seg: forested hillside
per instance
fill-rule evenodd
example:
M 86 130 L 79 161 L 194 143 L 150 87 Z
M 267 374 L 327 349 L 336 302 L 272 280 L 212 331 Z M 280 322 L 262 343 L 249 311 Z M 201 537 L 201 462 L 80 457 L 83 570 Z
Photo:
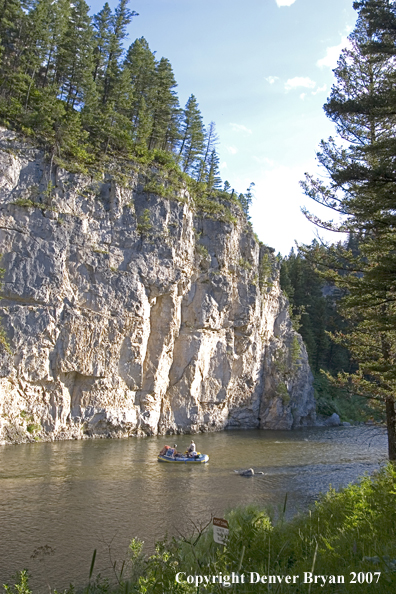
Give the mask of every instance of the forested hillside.
M 50 164 L 64 165 L 77 171 L 103 167 L 113 160 L 131 159 L 146 163 L 155 161 L 188 176 L 188 180 L 200 196 L 214 198 L 222 185 L 219 173 L 219 158 L 216 151 L 217 138 L 214 121 L 204 125 L 196 97 L 192 94 L 183 110 L 180 106 L 176 91 L 177 83 L 169 60 L 163 57 L 158 60 L 145 38 L 136 39 L 126 50 L 127 27 L 138 14 L 128 8 L 128 0 L 121 0 L 113 12 L 107 2 L 92 18 L 85 0 L 57 0 L 0 0 L 0 122 L 44 143 L 47 148 Z M 250 189 L 237 197 L 226 181 L 223 197 L 238 199 L 246 215 L 252 197 Z
M 281 288 L 288 298 L 290 305 L 290 314 L 295 328 L 301 335 L 307 348 L 310 364 L 315 377 L 315 389 L 319 413 L 326 415 L 336 412 L 345 421 L 364 421 L 373 417 L 377 420 L 384 420 L 382 410 L 371 401 L 346 390 L 330 379 L 340 374 L 357 372 L 358 366 L 347 346 L 337 341 L 337 336 L 346 334 L 351 328 L 351 324 L 342 313 L 342 298 L 346 296 L 346 291 L 341 289 L 332 281 L 327 280 L 328 269 L 320 265 L 319 251 L 324 262 L 329 251 L 333 250 L 336 246 L 319 245 L 316 240 L 309 246 L 303 246 L 296 250 L 292 249 L 289 255 L 282 260 L 280 275 Z M 341 254 L 343 250 L 347 256 L 351 248 L 356 254 L 358 242 L 352 234 L 346 242 L 339 244 L 338 249 Z

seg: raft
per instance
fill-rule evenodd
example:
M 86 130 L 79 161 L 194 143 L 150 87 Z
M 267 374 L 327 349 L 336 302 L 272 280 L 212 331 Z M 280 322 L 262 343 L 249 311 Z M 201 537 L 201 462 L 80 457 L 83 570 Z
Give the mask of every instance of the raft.
M 200 452 L 197 456 L 193 457 L 188 457 L 184 455 L 179 455 L 175 458 L 171 455 L 158 455 L 158 461 L 163 462 L 171 463 L 188 464 L 204 464 L 209 462 L 209 456 L 205 454 L 200 454 Z

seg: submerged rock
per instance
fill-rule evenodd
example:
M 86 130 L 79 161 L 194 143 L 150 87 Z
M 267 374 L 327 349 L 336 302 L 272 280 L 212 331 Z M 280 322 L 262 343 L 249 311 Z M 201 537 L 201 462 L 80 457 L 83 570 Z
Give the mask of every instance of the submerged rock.
M 224 212 L 212 213 L 198 209 L 184 187 L 168 193 L 168 199 L 144 189 L 147 179 L 134 164 L 118 183 L 116 175 L 99 180 L 57 168 L 51 172 L 42 152 L 22 142 L 14 133 L 0 129 L 0 251 L 5 272 L 1 308 L 2 324 L 12 352 L 0 353 L 0 441 L 10 441 L 189 433 L 235 428 L 289 429 L 315 423 L 315 406 L 311 372 L 302 338 L 293 330 L 288 311 L 288 304 L 279 287 L 279 264 L 270 248 L 260 245 L 236 204 L 224 200 Z
M 241 476 L 249 477 L 250 476 L 254 476 L 255 472 L 253 468 L 250 468 L 245 470 L 239 471 L 234 471 L 236 472 Z

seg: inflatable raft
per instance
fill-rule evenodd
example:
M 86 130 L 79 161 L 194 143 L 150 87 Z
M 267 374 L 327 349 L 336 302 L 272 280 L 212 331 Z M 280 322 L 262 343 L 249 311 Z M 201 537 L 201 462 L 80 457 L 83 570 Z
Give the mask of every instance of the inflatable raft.
M 169 455 L 164 455 L 158 454 L 158 461 L 163 462 L 171 463 L 196 464 L 206 464 L 209 460 L 209 456 L 204 454 L 200 454 L 200 453 L 196 456 L 192 457 L 188 457 L 184 455 L 178 455 L 174 458 L 172 453 Z

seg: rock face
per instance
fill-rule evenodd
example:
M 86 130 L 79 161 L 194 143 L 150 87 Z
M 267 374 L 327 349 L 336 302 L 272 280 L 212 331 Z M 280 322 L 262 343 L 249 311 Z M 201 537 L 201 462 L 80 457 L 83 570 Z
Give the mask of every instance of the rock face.
M 270 249 L 259 244 L 235 205 L 230 202 L 231 218 L 199 211 L 184 188 L 166 199 L 145 189 L 143 175 L 134 169 L 120 182 L 109 176 L 100 180 L 62 170 L 51 171 L 41 151 L 23 143 L 14 133 L 0 129 L 0 251 L 4 270 L 1 311 L 5 339 L 0 346 L 0 439 L 1 443 L 46 439 L 80 438 L 86 436 L 124 436 L 207 431 L 235 428 L 287 429 L 315 423 L 315 408 L 311 373 L 302 339 L 292 328 L 288 313 L 288 304 L 280 290 L 278 264 Z

